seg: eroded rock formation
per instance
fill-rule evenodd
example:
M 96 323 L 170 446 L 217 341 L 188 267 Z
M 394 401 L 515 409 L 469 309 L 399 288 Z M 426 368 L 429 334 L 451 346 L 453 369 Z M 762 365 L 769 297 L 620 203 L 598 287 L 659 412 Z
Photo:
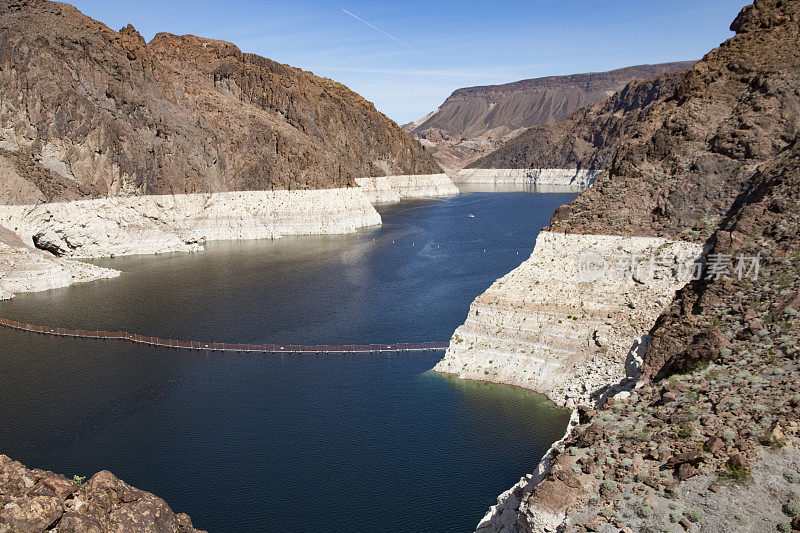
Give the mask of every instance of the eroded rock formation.
M 64 533 L 93 532 L 101 533 L 122 532 L 155 533 L 191 533 L 200 531 L 194 528 L 188 514 L 173 512 L 165 501 L 149 493 L 130 486 L 107 471 L 98 472 L 85 483 L 49 471 L 30 469 L 4 455 L 0 456 L 0 533 L 38 533 L 44 531 L 56 531 Z

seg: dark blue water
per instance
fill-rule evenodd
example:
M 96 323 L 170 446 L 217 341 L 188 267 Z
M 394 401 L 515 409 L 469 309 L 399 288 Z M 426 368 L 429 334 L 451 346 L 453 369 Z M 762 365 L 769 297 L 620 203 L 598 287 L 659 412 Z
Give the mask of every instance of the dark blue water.
M 441 356 L 441 352 L 370 355 L 276 356 L 182 352 L 127 344 L 34 336 L 0 329 L 0 451 L 33 467 L 82 476 L 107 468 L 131 484 L 164 497 L 175 511 L 190 513 L 196 526 L 214 531 L 464 531 L 472 529 L 497 496 L 533 468 L 542 454 L 563 432 L 569 415 L 534 393 L 511 387 L 460 381 L 427 372 Z M 347 236 L 285 238 L 277 241 L 212 244 L 205 253 L 121 258 L 97 262 L 124 272 L 121 278 L 17 297 L 0 305 L 0 316 L 68 327 L 123 330 L 178 339 L 252 343 L 359 343 L 446 340 L 465 319 L 471 300 L 528 256 L 538 233 L 556 207 L 572 199 L 573 194 L 471 193 L 444 200 L 410 202 L 381 209 L 384 225 Z

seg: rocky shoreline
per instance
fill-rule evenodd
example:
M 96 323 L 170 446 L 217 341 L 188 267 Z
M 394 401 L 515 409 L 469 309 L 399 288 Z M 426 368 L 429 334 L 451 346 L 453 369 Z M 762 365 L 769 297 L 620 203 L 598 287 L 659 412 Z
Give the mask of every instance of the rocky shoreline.
M 23 241 L 61 257 L 83 258 L 198 251 L 207 240 L 273 239 L 289 235 L 335 234 L 352 232 L 362 227 L 381 224 L 380 216 L 358 188 L 338 189 L 295 191 L 250 191 L 204 194 L 140 196 L 125 198 L 109 198 L 24 206 L 0 206 L 0 224 L 19 235 Z
M 475 379 L 521 386 L 542 393 L 558 405 L 573 408 L 579 403 L 594 402 L 608 393 L 608 385 L 635 381 L 648 342 L 647 334 L 671 301 L 676 291 L 689 281 L 694 265 L 703 256 L 703 245 L 655 238 L 563 234 L 544 231 L 539 234 L 532 255 L 516 269 L 497 281 L 472 303 L 466 322 L 455 331 L 445 356 L 435 367 L 435 371 L 453 374 L 463 379 Z

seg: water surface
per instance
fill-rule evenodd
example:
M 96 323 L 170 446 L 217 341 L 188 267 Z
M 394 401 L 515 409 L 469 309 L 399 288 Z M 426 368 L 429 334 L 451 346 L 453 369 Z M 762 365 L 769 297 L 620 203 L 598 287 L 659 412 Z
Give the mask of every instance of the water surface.
M 0 451 L 31 466 L 82 476 L 107 468 L 131 484 L 165 498 L 174 510 L 190 513 L 196 526 L 214 531 L 463 531 L 472 529 L 497 496 L 533 468 L 541 455 L 563 432 L 569 415 L 533 393 L 512 387 L 461 381 L 427 372 L 443 354 L 439 352 L 367 355 L 274 355 L 183 352 L 124 343 L 54 338 L 0 329 Z M 385 224 L 351 235 L 210 244 L 205 253 L 126 257 L 95 262 L 124 272 L 120 278 L 16 297 L 0 306 L 0 316 L 42 324 L 91 329 L 121 330 L 178 339 L 242 343 L 338 344 L 383 342 L 446 341 L 465 317 L 472 299 L 530 255 L 537 234 L 557 206 L 570 201 L 574 194 L 471 193 L 447 199 L 411 202 L 380 208 Z

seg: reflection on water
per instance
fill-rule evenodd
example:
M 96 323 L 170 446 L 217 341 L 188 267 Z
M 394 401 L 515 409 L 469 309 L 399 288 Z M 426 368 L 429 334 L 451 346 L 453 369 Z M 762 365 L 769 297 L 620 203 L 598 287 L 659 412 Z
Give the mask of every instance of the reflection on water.
M 442 353 L 303 356 L 183 352 L 131 344 L 37 336 L 0 329 L 0 359 L 3 381 L 0 391 L 0 451 L 33 466 L 79 476 L 107 468 L 134 485 L 162 496 L 178 511 L 190 513 L 197 526 L 214 531 L 416 531 L 463 531 L 473 527 L 499 494 L 528 471 L 565 428 L 568 415 L 531 392 L 511 387 L 457 381 L 428 372 Z M 383 208 L 384 225 L 351 235 L 210 244 L 206 253 L 106 259 L 95 262 L 124 271 L 119 278 L 17 297 L 0 305 L 0 315 L 39 323 L 90 329 L 118 329 L 173 338 L 246 343 L 361 343 L 448 339 L 467 314 L 470 301 L 529 255 L 537 234 L 555 208 L 575 195 L 497 194 L 471 193 L 448 199 L 407 203 Z

